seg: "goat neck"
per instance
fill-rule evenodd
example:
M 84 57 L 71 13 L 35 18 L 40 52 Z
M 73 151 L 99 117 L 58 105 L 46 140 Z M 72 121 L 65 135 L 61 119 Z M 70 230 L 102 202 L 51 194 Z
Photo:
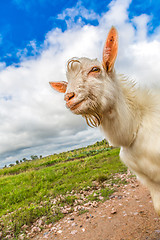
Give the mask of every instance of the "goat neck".
M 116 85 L 116 89 L 117 93 L 114 105 L 104 111 L 102 116 L 101 127 L 103 131 L 105 134 L 106 138 L 110 140 L 110 144 L 114 146 L 130 146 L 134 141 L 136 137 L 141 120 L 142 110 L 141 112 L 141 107 L 137 100 L 138 90 L 134 89 L 134 84 L 130 84 L 130 85 L 126 82 L 125 78 L 121 76 L 115 76 Z

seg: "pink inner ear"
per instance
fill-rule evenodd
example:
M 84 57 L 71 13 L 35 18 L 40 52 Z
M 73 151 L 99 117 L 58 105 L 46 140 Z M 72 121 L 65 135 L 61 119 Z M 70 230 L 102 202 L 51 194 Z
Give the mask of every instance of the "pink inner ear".
M 118 35 L 117 31 L 113 26 L 109 32 L 105 45 L 103 51 L 103 65 L 106 70 L 107 71 L 111 71 L 113 69 L 114 63 L 115 62 L 118 50 Z
M 67 88 L 67 82 L 63 81 L 61 82 L 50 82 L 50 85 L 57 91 L 61 93 L 65 93 Z

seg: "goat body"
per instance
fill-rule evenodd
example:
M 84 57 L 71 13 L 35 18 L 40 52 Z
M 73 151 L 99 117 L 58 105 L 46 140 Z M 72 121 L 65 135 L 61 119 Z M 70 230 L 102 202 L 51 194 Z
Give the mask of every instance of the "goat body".
M 136 174 L 139 179 L 150 191 L 155 209 L 160 216 L 160 92 L 151 92 L 137 88 L 130 82 L 122 76 L 115 73 L 114 68 L 114 63 L 117 55 L 118 45 L 118 37 L 116 29 L 112 27 L 108 35 L 103 52 L 103 61 L 101 64 L 97 59 L 93 60 L 86 58 L 76 58 L 69 61 L 67 68 L 67 76 L 68 82 L 50 82 L 51 86 L 58 91 L 66 93 L 65 95 L 66 105 L 74 114 L 79 114 L 86 118 L 86 120 L 89 125 L 98 126 L 103 130 L 106 138 L 114 146 L 121 146 L 120 157 L 125 164 Z
M 154 94 L 145 90 L 135 89 L 134 88 L 134 92 L 129 88 L 123 82 L 119 91 L 119 96 L 121 96 L 112 110 L 111 116 L 104 114 L 101 126 L 105 134 L 107 140 L 108 138 L 113 146 L 121 146 L 120 157 L 123 162 L 136 174 L 138 178 L 150 191 L 155 209 L 160 216 L 160 120 L 160 93 L 156 93 Z

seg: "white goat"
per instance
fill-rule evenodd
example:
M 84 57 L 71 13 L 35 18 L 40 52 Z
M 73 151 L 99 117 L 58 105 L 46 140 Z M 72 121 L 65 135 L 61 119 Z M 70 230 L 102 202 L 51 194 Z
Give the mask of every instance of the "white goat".
M 134 83 L 130 82 L 123 77 L 116 74 L 114 70 L 114 63 L 117 55 L 118 45 L 118 35 L 116 30 L 113 26 L 108 35 L 103 52 L 103 60 L 101 64 L 97 59 L 91 60 L 87 58 L 75 58 L 69 61 L 67 67 L 67 76 L 68 82 L 50 82 L 51 86 L 58 91 L 64 93 L 66 92 L 65 96 L 66 106 L 75 114 L 79 114 L 86 118 L 87 124 L 90 125 L 96 126 L 100 125 L 104 132 L 106 137 L 113 146 L 121 146 L 120 156 L 122 160 L 137 176 L 149 189 L 152 197 L 154 206 L 156 211 L 160 216 L 160 93 L 153 93 L 135 87 Z

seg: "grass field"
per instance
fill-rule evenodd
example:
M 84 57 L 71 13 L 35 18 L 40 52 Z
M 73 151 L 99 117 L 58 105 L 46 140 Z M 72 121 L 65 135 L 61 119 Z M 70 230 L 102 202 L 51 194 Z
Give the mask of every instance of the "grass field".
M 25 162 L 8 168 L 0 169 L 0 231 L 3 235 L 3 239 L 7 239 L 8 235 L 12 236 L 12 239 L 17 239 L 19 234 L 24 232 L 22 228 L 25 224 L 29 226 L 35 221 L 43 216 L 45 216 L 46 223 L 53 223 L 64 216 L 60 209 L 66 204 L 70 206 L 72 211 L 73 204 L 77 198 L 76 195 L 82 190 L 94 187 L 95 182 L 103 183 L 104 182 L 112 182 L 112 187 L 102 187 L 99 193 L 97 192 L 106 199 L 114 192 L 113 182 L 115 181 L 113 177 L 115 173 L 126 171 L 126 167 L 119 161 L 119 149 L 110 149 L 104 140 L 102 142 L 83 148 L 50 156 L 40 159 Z M 86 201 L 98 200 L 93 194 L 92 194 Z

